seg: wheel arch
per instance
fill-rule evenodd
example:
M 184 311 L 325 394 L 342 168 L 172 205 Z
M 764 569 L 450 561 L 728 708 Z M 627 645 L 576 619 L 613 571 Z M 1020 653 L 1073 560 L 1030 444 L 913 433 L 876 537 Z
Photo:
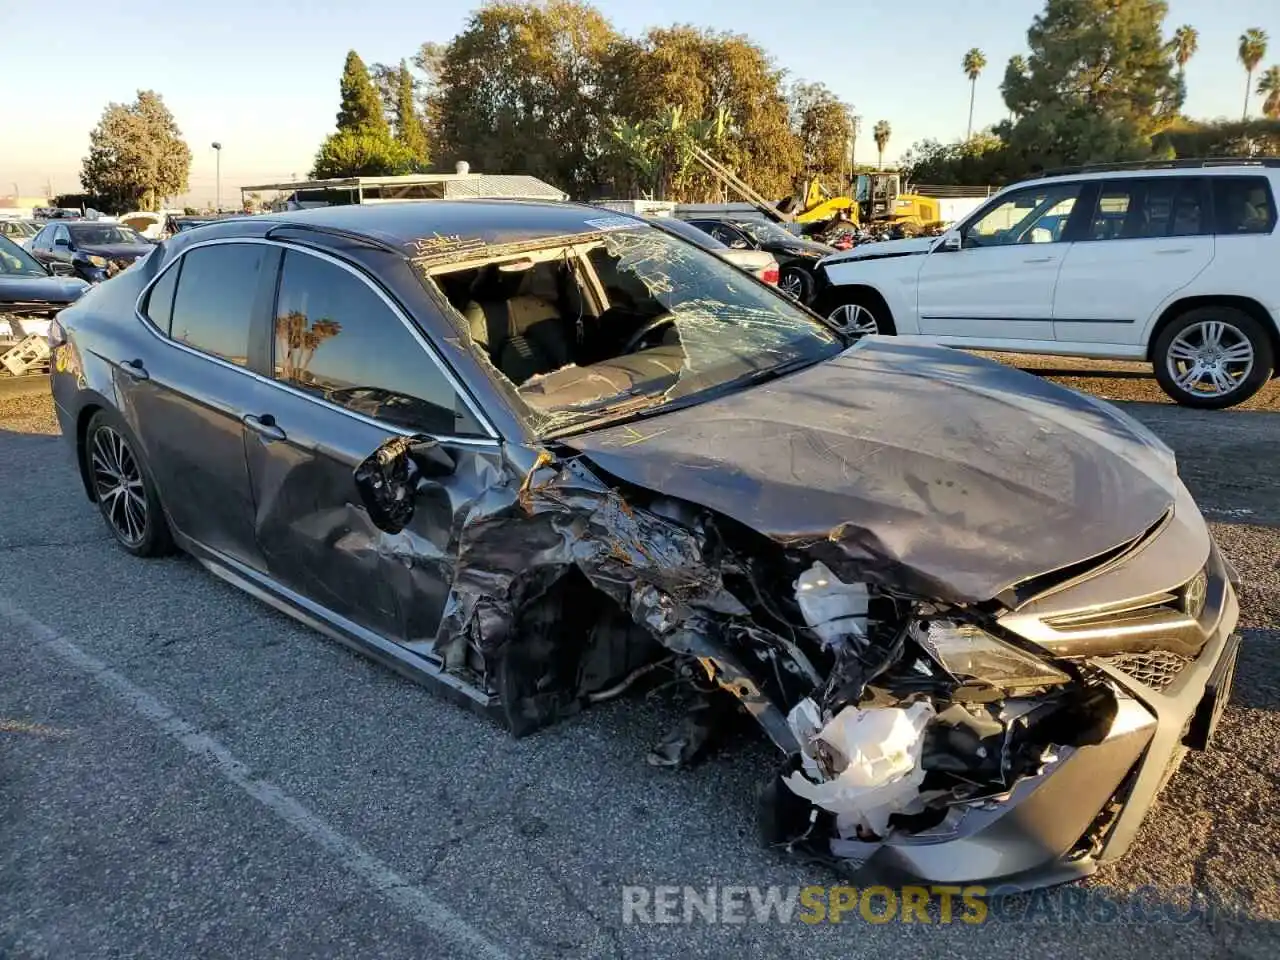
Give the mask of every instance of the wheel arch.
M 856 282 L 830 286 L 825 293 L 821 312 L 825 315 L 837 306 L 849 302 L 855 298 L 865 298 L 884 311 L 887 318 L 896 325 L 896 318 L 888 301 L 878 288 L 868 283 Z
M 1156 359 L 1154 355 L 1155 345 L 1164 329 L 1183 313 L 1193 309 L 1215 306 L 1226 306 L 1241 310 L 1259 322 L 1267 333 L 1271 342 L 1273 357 L 1280 358 L 1280 333 L 1275 320 L 1263 304 L 1251 297 L 1239 295 L 1214 295 L 1183 296 L 1165 308 L 1155 322 L 1147 339 L 1146 352 L 1147 359 L 1154 363 Z M 1277 371 L 1273 370 L 1272 376 L 1277 376 Z
M 93 417 L 99 410 L 106 409 L 108 405 L 105 399 L 94 394 L 86 398 L 76 413 L 75 422 L 75 452 L 78 471 L 87 497 L 92 502 L 98 502 L 87 468 L 86 455 L 87 433 L 89 424 Z

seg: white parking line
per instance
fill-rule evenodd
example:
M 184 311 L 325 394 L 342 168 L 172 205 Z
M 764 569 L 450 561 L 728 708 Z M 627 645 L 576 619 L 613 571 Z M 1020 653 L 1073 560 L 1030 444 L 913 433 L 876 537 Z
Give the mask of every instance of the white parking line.
M 403 877 L 353 840 L 345 836 L 272 783 L 255 777 L 249 768 L 233 756 L 226 746 L 181 718 L 157 698 L 7 600 L 0 598 L 0 620 L 22 629 L 49 652 L 78 669 L 200 760 L 212 762 L 212 769 L 339 860 L 343 866 L 370 884 L 374 889 L 433 932 L 473 957 L 508 960 L 509 956 L 493 944 L 457 914 Z

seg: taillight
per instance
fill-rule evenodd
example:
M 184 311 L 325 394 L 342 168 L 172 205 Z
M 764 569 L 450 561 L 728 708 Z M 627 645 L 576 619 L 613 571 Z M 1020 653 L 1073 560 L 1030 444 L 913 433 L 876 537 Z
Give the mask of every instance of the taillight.
M 46 338 L 50 348 L 56 348 L 66 343 L 66 336 L 63 328 L 55 317 L 50 322 Z
M 773 265 L 759 272 L 758 276 L 763 282 L 773 285 L 778 285 L 780 277 L 778 266 Z

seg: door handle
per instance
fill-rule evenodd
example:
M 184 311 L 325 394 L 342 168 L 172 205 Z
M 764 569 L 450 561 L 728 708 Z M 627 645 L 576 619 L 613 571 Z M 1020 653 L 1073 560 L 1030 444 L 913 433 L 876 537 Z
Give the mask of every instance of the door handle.
M 136 359 L 121 362 L 120 367 L 130 378 L 136 381 L 144 381 L 149 379 L 149 374 L 146 370 L 142 360 Z
M 286 433 L 277 424 L 274 417 L 270 414 L 265 414 L 258 416 L 246 415 L 241 419 L 245 426 L 256 433 L 271 441 L 282 441 L 286 439 Z
M 1176 255 L 1190 253 L 1190 248 L 1170 248 L 1168 249 L 1160 249 L 1154 252 L 1160 255 Z
M 1024 260 L 1025 263 L 1032 264 L 1053 262 L 1056 258 L 1051 256 L 1044 256 L 1046 257 L 1028 258 Z

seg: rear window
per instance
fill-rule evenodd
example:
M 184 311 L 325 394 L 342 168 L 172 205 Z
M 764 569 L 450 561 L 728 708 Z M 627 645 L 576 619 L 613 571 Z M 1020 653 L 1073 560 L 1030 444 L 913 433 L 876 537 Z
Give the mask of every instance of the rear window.
M 1267 177 L 1247 176 L 1216 177 L 1213 184 L 1216 233 L 1220 235 L 1259 234 L 1271 233 L 1276 225 L 1277 214 L 1275 202 Z
M 253 307 L 259 285 L 260 275 L 269 247 L 259 244 L 225 243 L 192 250 L 184 256 L 172 311 L 171 336 L 178 341 L 241 366 L 247 365 Z

